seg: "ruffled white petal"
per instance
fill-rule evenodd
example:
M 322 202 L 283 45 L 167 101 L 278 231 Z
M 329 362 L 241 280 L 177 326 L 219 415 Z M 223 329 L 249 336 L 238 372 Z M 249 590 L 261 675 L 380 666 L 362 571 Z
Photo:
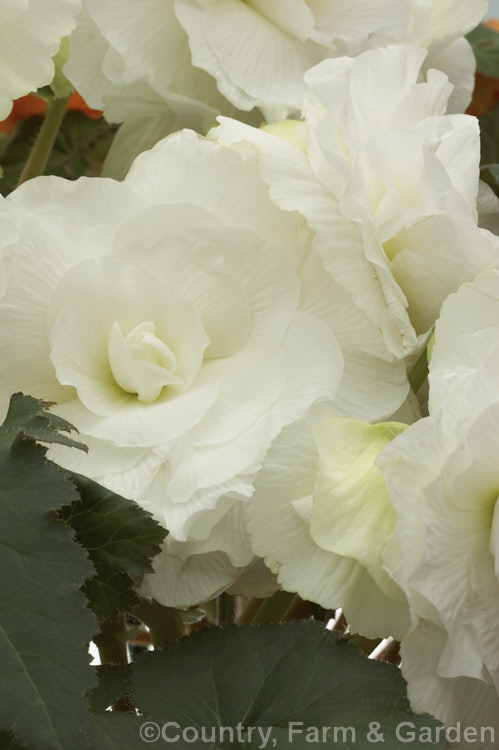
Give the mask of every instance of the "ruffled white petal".
M 314 247 L 333 283 L 358 310 L 350 333 L 360 341 L 360 330 L 370 341 L 370 351 L 364 343 L 364 353 L 376 354 L 386 360 L 409 358 L 420 350 L 445 298 L 463 282 L 499 262 L 496 240 L 477 228 L 476 202 L 478 181 L 479 145 L 475 118 L 444 115 L 451 87 L 443 73 L 429 69 L 426 82 L 419 80 L 426 50 L 410 45 L 373 50 L 352 58 L 331 59 L 323 61 L 305 75 L 309 90 L 303 105 L 304 124 L 294 129 L 307 148 L 281 134 L 277 126 L 263 132 L 223 118 L 212 136 L 244 153 L 250 143 L 257 152 L 260 170 L 271 197 L 283 210 L 300 212 L 315 233 Z M 342 346 L 351 348 L 342 333 L 340 316 L 336 323 Z M 308 260 L 303 266 L 305 274 L 310 273 Z M 327 313 L 335 330 L 331 307 Z M 470 243 L 478 250 L 470 255 Z M 380 331 L 383 337 L 376 352 Z
M 170 122 L 167 133 L 175 129 L 174 117 L 181 117 L 183 125 L 191 125 L 202 130 L 206 130 L 222 107 L 227 111 L 227 105 L 208 74 L 191 66 L 186 36 L 177 22 L 172 3 L 149 0 L 139 5 L 128 0 L 113 0 L 106 4 L 85 0 L 84 8 L 78 19 L 78 26 L 72 38 L 70 59 L 65 67 L 65 73 L 92 105 L 104 109 L 107 119 L 119 122 L 140 116 L 165 113 Z M 89 49 L 93 50 L 92 59 L 88 61 Z M 140 50 L 136 45 L 140 37 Z
M 473 3 L 469 3 L 464 0 L 445 0 L 441 2 L 425 2 L 425 0 L 411 0 L 412 12 L 412 25 L 410 31 L 412 40 L 418 43 L 429 44 L 439 39 L 443 41 L 461 36 L 475 27 L 482 19 L 487 9 L 487 0 L 478 0 Z
M 150 143 L 162 133 L 174 131 L 175 121 L 204 133 L 219 112 L 259 125 L 262 115 L 253 109 L 257 106 L 268 121 L 275 122 L 298 110 L 306 90 L 303 77 L 311 67 L 328 58 L 344 55 L 354 56 L 369 48 L 383 48 L 394 42 L 417 43 L 429 49 L 433 67 L 442 67 L 456 87 L 451 103 L 452 111 L 463 111 L 472 76 L 473 59 L 462 35 L 478 24 L 484 12 L 484 3 L 478 1 L 466 9 L 460 1 L 446 2 L 411 0 L 377 0 L 274 0 L 270 3 L 259 0 L 146 0 L 139 4 L 133 0 L 83 0 L 83 8 L 72 41 L 72 50 L 66 73 L 91 104 L 103 108 L 108 119 L 116 121 L 142 121 L 141 141 Z M 138 147 L 125 132 L 118 140 L 111 162 L 113 176 L 121 171 L 114 157 L 118 149 L 128 163 Z M 160 113 L 161 108 L 165 114 L 164 126 L 146 122 Z M 91 46 L 93 51 L 91 62 L 85 58 Z
M 402 662 L 402 673 L 408 683 L 408 695 L 414 712 L 428 712 L 450 727 L 460 723 L 462 730 L 467 727 L 476 728 L 476 734 L 468 733 L 468 742 L 462 741 L 454 746 L 460 750 L 465 750 L 471 743 L 483 750 L 494 750 L 496 743 L 495 738 L 499 730 L 499 698 L 493 687 L 487 681 L 465 677 L 449 677 L 442 673 L 440 665 L 446 645 L 446 632 L 426 621 L 421 621 L 415 631 L 405 638 L 401 646 Z M 461 655 L 466 656 L 466 645 L 463 641 Z
M 430 416 L 412 425 L 383 450 L 377 460 L 398 516 L 395 533 L 385 555 L 386 564 L 409 597 L 415 623 L 418 617 L 424 620 L 403 646 L 410 694 L 418 709 L 429 708 L 423 686 L 425 680 L 430 685 L 428 699 L 434 703 L 436 716 L 450 723 L 467 715 L 462 700 L 468 689 L 484 702 L 483 724 L 491 722 L 499 684 L 499 587 L 497 555 L 497 508 L 499 496 L 499 477 L 497 465 L 499 405 L 497 325 L 499 309 L 499 278 L 496 271 L 488 271 L 445 301 L 439 322 L 430 365 Z M 422 648 L 429 650 L 430 660 L 415 656 Z M 473 722 L 479 714 L 471 704 L 470 709 Z M 496 691 L 485 687 L 485 683 L 493 683 Z
M 342 380 L 336 394 L 335 405 L 340 414 L 361 420 L 376 421 L 386 420 L 401 406 L 407 396 L 409 385 L 407 381 L 406 369 L 402 361 L 387 362 L 382 359 L 350 349 L 344 349 L 344 371 Z
M 306 0 L 315 17 L 317 32 L 312 38 L 330 46 L 337 52 L 352 55 L 357 53 L 368 41 L 374 31 L 381 35 L 385 34 L 395 39 L 405 31 L 408 20 L 408 9 L 406 4 L 391 0 L 382 0 L 374 4 L 367 0 L 357 0 L 353 2 L 346 0 Z
M 282 249 L 297 247 L 298 220 L 296 216 L 291 217 L 276 208 L 262 189 L 260 177 L 256 171 L 254 159 L 245 158 L 187 131 L 173 135 L 157 144 L 155 148 L 140 155 L 134 163 L 126 180 L 128 186 L 150 203 L 186 202 L 200 207 L 214 215 L 224 225 L 250 229 Z M 164 179 L 165 169 L 169 176 L 168 180 Z
M 51 83 L 55 70 L 52 58 L 58 51 L 62 38 L 70 34 L 76 24 L 74 18 L 81 6 L 80 0 L 35 0 L 13 3 L 3 0 L 0 4 L 0 33 L 2 40 L 0 52 L 0 120 L 5 119 L 11 110 L 12 100 Z
M 99 416 L 86 409 L 79 399 L 66 402 L 55 408 L 56 412 L 71 423 L 78 424 L 82 431 L 96 438 L 110 440 L 125 447 L 142 446 L 152 446 L 172 440 L 187 430 L 198 424 L 216 400 L 218 393 L 218 388 L 215 382 L 199 378 L 187 392 L 177 395 L 167 395 L 152 404 L 144 404 L 137 400 L 128 401 L 125 408 L 106 416 Z
M 115 136 L 105 159 L 101 176 L 112 178 L 116 180 L 123 180 L 128 173 L 132 164 L 136 158 L 140 154 L 150 149 L 158 142 L 171 133 L 178 130 L 182 127 L 196 128 L 196 123 L 173 113 L 165 106 L 164 111 L 133 117 L 122 124 Z
M 166 606 L 177 607 L 186 607 L 198 604 L 212 599 L 222 592 L 236 580 L 240 571 L 232 566 L 224 553 L 218 552 L 196 555 L 191 555 L 185 559 L 169 553 L 167 549 L 155 557 L 153 563 L 154 573 L 145 576 L 140 588 L 140 593 L 144 596 L 153 598 L 160 603 Z
M 216 78 L 218 86 L 223 95 L 241 109 L 248 110 L 257 105 L 272 105 L 276 119 L 283 119 L 288 111 L 299 107 L 305 91 L 303 80 L 304 73 L 319 61 L 324 54 L 316 45 L 306 40 L 299 40 L 292 36 L 284 29 L 249 5 L 228 0 L 219 0 L 206 6 L 187 0 L 177 0 L 175 6 L 177 17 L 188 34 L 193 64 L 207 71 Z
M 1 369 L 2 398 L 20 389 L 36 397 L 57 401 L 63 401 L 72 397 L 73 391 L 62 387 L 55 378 L 55 372 L 49 358 L 51 325 L 53 321 L 49 314 L 51 298 L 61 278 L 78 262 L 104 254 L 108 249 L 111 238 L 125 211 L 132 215 L 141 207 L 141 200 L 125 187 L 112 181 L 94 181 L 83 178 L 73 183 L 49 177 L 29 181 L 10 195 L 6 203 L 9 218 L 18 228 L 18 238 L 12 246 L 6 271 L 8 287 L 0 313 L 0 343 L 3 353 Z
M 315 542 L 324 549 L 355 560 L 362 564 L 381 589 L 389 596 L 397 597 L 397 587 L 383 568 L 382 557 L 387 538 L 394 530 L 396 514 L 389 497 L 384 480 L 373 462 L 380 449 L 404 429 L 405 425 L 388 423 L 370 426 L 353 420 L 336 418 L 315 427 L 315 437 L 319 454 L 319 466 L 310 521 L 310 533 Z M 403 595 L 398 591 L 399 598 L 403 601 Z
M 430 407 L 433 414 L 442 407 L 455 390 L 464 387 L 485 364 L 490 354 L 497 345 L 499 329 L 499 272 L 493 270 L 478 277 L 474 283 L 463 285 L 458 294 L 451 295 L 443 306 L 441 317 L 436 326 L 435 341 L 439 343 L 433 350 L 430 366 Z M 472 309 L 473 315 L 469 314 Z
M 476 60 L 470 44 L 465 38 L 461 37 L 446 45 L 437 45 L 430 47 L 428 56 L 425 65 L 426 69 L 434 68 L 443 72 L 447 75 L 454 88 L 449 98 L 447 109 L 448 113 L 460 113 L 465 112 L 471 101 L 475 82 L 475 76 Z
M 250 565 L 245 568 L 237 579 L 226 592 L 231 595 L 238 594 L 246 597 L 267 598 L 280 589 L 276 578 L 266 566 L 262 559 L 256 558 Z
M 312 424 L 322 417 L 319 411 L 313 417 L 285 428 L 273 444 L 255 483 L 255 494 L 250 501 L 248 526 L 255 554 L 262 557 L 284 589 L 297 592 L 300 596 L 317 602 L 328 608 L 341 606 L 345 611 L 352 629 L 372 637 L 392 632 L 399 636 L 407 630 L 409 623 L 407 606 L 400 592 L 394 598 L 385 594 L 377 585 L 364 566 L 352 557 L 334 553 L 317 544 L 312 535 L 310 523 L 314 513 L 315 483 L 319 459 L 313 436 Z

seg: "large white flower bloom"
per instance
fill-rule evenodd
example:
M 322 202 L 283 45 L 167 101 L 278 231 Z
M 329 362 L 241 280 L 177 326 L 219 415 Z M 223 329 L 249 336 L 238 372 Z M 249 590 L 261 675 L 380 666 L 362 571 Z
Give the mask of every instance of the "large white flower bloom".
M 55 459 L 144 504 L 169 530 L 168 552 L 156 559 L 157 575 L 148 577 L 143 590 L 168 604 L 195 604 L 231 584 L 254 559 L 245 526 L 247 501 L 253 491 L 252 482 L 267 447 L 283 427 L 304 417 L 316 400 L 334 401 L 335 408 L 346 413 L 357 410 L 369 420 L 387 416 L 405 399 L 405 370 L 362 349 L 372 332 L 351 302 L 329 279 L 311 245 L 311 235 L 300 215 L 281 211 L 270 200 L 258 173 L 255 155 L 243 158 L 238 152 L 184 131 L 161 142 L 154 150 L 139 157 L 124 183 L 103 179 L 82 179 L 73 183 L 57 178 L 40 178 L 26 183 L 3 202 L 3 214 L 14 226 L 5 255 L 8 288 L 0 305 L 0 377 L 3 409 L 11 392 L 20 390 L 57 403 L 56 411 L 75 425 L 90 448 L 88 456 L 71 449 L 51 449 Z M 257 565 L 245 576 L 247 586 L 260 576 Z M 343 376 L 343 356 L 337 341 L 349 343 Z
M 177 21 L 172 0 L 143 0 L 139 3 L 134 0 L 83 0 L 83 7 L 77 19 L 77 27 L 71 38 L 71 54 L 64 71 L 91 105 L 103 110 L 110 121 L 120 122 L 132 116 L 163 114 L 167 111 L 184 119 L 188 127 L 191 119 L 207 127 L 226 102 L 209 75 L 191 65 L 186 35 Z
M 80 8 L 80 0 L 0 0 L 0 121 L 8 116 L 13 100 L 51 82 L 54 75 L 54 65 L 52 58 L 58 51 L 62 37 L 67 36 L 73 29 L 75 25 L 74 17 Z
M 352 631 L 371 637 L 393 635 L 400 639 L 410 627 L 409 609 L 405 595 L 384 568 L 383 555 L 388 536 L 393 532 L 396 516 L 381 475 L 373 462 L 382 447 L 406 427 L 392 422 L 373 426 L 349 419 L 329 415 L 316 409 L 305 419 L 284 428 L 269 450 L 255 483 L 255 493 L 249 505 L 249 530 L 255 555 L 261 555 L 283 589 L 296 592 L 303 598 L 317 602 L 326 608 L 342 607 Z
M 398 516 L 393 544 L 388 558 L 394 577 L 407 593 L 415 616 L 422 620 L 403 648 L 404 667 L 409 683 L 409 693 L 417 709 L 430 711 L 446 722 L 465 721 L 468 711 L 473 721 L 479 716 L 480 700 L 488 705 L 488 720 L 496 725 L 499 685 L 499 271 L 488 271 L 464 286 L 443 305 L 441 317 L 437 324 L 430 370 L 430 416 L 414 424 L 385 448 L 377 459 Z M 468 690 L 478 699 L 464 706 L 463 701 Z M 420 657 L 423 648 L 433 655 L 429 661 Z
M 271 120 L 282 119 L 300 107 L 305 91 L 303 77 L 307 70 L 325 58 L 346 54 L 357 54 L 375 33 L 386 34 L 388 38 L 401 36 L 408 22 L 408 4 L 397 0 L 381 0 L 376 3 L 354 0 L 348 2 L 324 2 L 313 0 L 293 0 L 289 3 L 278 0 L 272 3 L 255 0 L 244 2 L 237 0 L 175 0 L 175 13 L 188 35 L 193 64 L 209 72 L 217 81 L 220 91 L 241 109 L 248 110 L 256 106 L 261 107 Z
M 425 63 L 425 69 L 434 68 L 443 71 L 448 77 L 450 82 L 454 87 L 448 102 L 447 111 L 451 113 L 464 112 L 469 105 L 474 87 L 475 58 L 471 46 L 463 35 L 478 25 L 487 10 L 488 2 L 468 2 L 464 0 L 410 0 L 410 23 L 403 41 L 417 44 L 428 49 L 428 56 Z
M 284 209 L 300 211 L 316 233 L 315 247 L 332 279 L 348 294 L 377 331 L 386 357 L 407 358 L 419 350 L 446 297 L 476 273 L 496 265 L 499 254 L 497 237 L 477 227 L 477 203 L 479 156 L 479 137 L 477 119 L 464 115 L 445 115 L 446 105 L 451 89 L 445 74 L 431 69 L 425 82 L 420 82 L 420 73 L 427 51 L 414 46 L 394 46 L 366 52 L 355 58 L 330 59 L 321 63 L 306 75 L 309 92 L 303 104 L 304 123 L 296 125 L 295 137 L 290 143 L 274 134 L 275 125 L 267 133 L 222 117 L 212 137 L 242 148 L 249 142 L 258 152 L 262 176 L 275 203 Z
M 486 9 L 486 1 L 440 0 L 270 0 L 105 0 L 85 0 L 71 42 L 71 57 L 64 71 L 91 106 L 102 110 L 110 121 L 123 123 L 106 162 L 106 174 L 122 179 L 134 157 L 169 133 L 186 126 L 204 133 L 219 113 L 258 125 L 263 117 L 277 121 L 299 110 L 306 90 L 303 78 L 307 70 L 326 58 L 357 54 L 368 47 L 383 47 L 396 41 L 418 43 L 429 49 L 428 65 L 446 71 L 455 88 L 449 103 L 450 111 L 464 111 L 472 95 L 475 63 L 471 47 L 462 35 L 478 24 Z
M 150 148 L 163 137 L 182 128 L 190 128 L 205 133 L 220 113 L 241 118 L 248 114 L 238 110 L 218 91 L 215 80 L 205 71 L 192 65 L 186 34 L 178 22 L 172 0 L 82 0 L 82 8 L 77 20 L 77 26 L 71 37 L 71 53 L 63 71 L 92 107 L 102 110 L 109 121 L 123 124 L 115 138 L 106 160 L 105 174 L 119 179 L 124 178 L 134 158 L 140 153 Z M 259 125 L 261 117 L 250 117 L 249 121 Z
M 272 119 L 280 119 L 300 107 L 305 91 L 303 77 L 308 69 L 326 58 L 357 54 L 369 47 L 383 46 L 396 41 L 417 43 L 431 50 L 432 64 L 448 73 L 460 89 L 454 104 L 465 109 L 473 87 L 474 59 L 469 45 L 461 36 L 479 23 L 487 7 L 487 2 L 424 0 L 301 0 L 266 2 L 262 0 L 175 0 L 175 11 L 178 19 L 188 34 L 193 63 L 215 77 L 221 92 L 238 107 L 246 110 L 258 105 Z

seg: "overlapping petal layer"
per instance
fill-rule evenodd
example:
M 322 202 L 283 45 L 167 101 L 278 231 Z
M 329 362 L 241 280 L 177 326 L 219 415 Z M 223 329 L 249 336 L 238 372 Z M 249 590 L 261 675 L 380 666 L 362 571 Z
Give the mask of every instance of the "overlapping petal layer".
M 303 104 L 304 124 L 296 124 L 296 139 L 289 139 L 289 122 L 284 128 L 282 139 L 275 124 L 267 133 L 222 117 L 212 136 L 243 150 L 251 144 L 258 153 L 261 172 L 273 200 L 285 210 L 300 211 L 316 234 L 314 247 L 333 283 L 351 298 L 372 328 L 364 351 L 392 360 L 412 357 L 420 350 L 445 298 L 464 281 L 472 279 L 478 272 L 495 266 L 499 258 L 498 238 L 477 226 L 476 204 L 478 187 L 479 141 L 476 118 L 444 114 L 451 88 L 445 75 L 431 69 L 425 82 L 419 79 L 426 52 L 416 46 L 394 46 L 362 53 L 356 58 L 329 59 L 307 73 L 309 92 Z
M 475 62 L 470 46 L 463 36 L 480 22 L 486 10 L 486 0 L 476 0 L 465 7 L 460 0 L 430 0 L 347 0 L 271 0 L 145 0 L 139 3 L 134 0 L 85 0 L 71 44 L 71 56 L 64 72 L 93 107 L 103 109 L 108 120 L 125 123 L 115 141 L 106 168 L 109 175 L 122 179 L 133 157 L 168 133 L 185 126 L 205 132 L 219 113 L 258 125 L 263 118 L 276 122 L 299 110 L 306 92 L 305 73 L 320 61 L 345 55 L 354 56 L 369 48 L 383 48 L 396 42 L 419 44 L 429 50 L 426 67 L 445 71 L 454 87 L 448 111 L 463 112 L 470 100 L 473 86 Z
M 62 38 L 70 34 L 75 26 L 74 18 L 81 6 L 81 0 L 0 0 L 0 36 L 2 40 L 0 51 L 0 120 L 6 119 L 11 109 L 13 100 L 51 83 L 54 75 L 54 65 L 52 58 L 58 51 Z
M 269 199 L 253 158 L 245 159 L 230 149 L 183 130 L 140 157 L 124 183 L 101 179 L 82 179 L 73 183 L 54 177 L 29 181 L 2 203 L 6 292 L 0 303 L 2 410 L 15 389 L 58 403 L 53 409 L 77 426 L 90 451 L 86 457 L 71 449 L 53 448 L 53 458 L 142 503 L 170 532 L 167 548 L 156 564 L 158 573 L 146 581 L 145 590 L 169 604 L 188 605 L 210 597 L 233 582 L 254 560 L 245 529 L 245 506 L 253 491 L 252 481 L 268 446 L 283 427 L 303 417 L 317 400 L 333 401 L 343 374 L 343 354 L 334 334 L 335 302 L 331 299 L 319 314 L 302 302 L 301 262 L 310 249 L 310 235 L 298 215 L 280 211 Z M 321 267 L 308 271 L 307 285 L 320 280 Z M 206 563 L 206 577 L 192 580 Z M 269 587 L 260 571 L 255 579 Z
M 383 554 L 386 539 L 393 531 L 396 516 L 381 475 L 372 462 L 380 447 L 404 429 L 405 425 L 391 424 L 369 426 L 350 419 L 328 416 L 327 411 L 317 409 L 308 418 L 285 428 L 268 451 L 263 468 L 258 475 L 249 508 L 249 528 L 253 549 L 266 563 L 284 589 L 297 592 L 303 598 L 318 602 L 327 609 L 343 607 L 352 631 L 371 637 L 393 634 L 399 638 L 406 633 L 410 623 L 408 606 L 404 595 L 384 569 Z
M 395 578 L 408 595 L 415 621 L 421 620 L 404 649 L 404 667 L 419 710 L 434 710 L 439 718 L 450 723 L 459 719 L 477 723 L 482 708 L 477 701 L 464 706 L 462 696 L 468 690 L 482 696 L 486 704 L 485 715 L 491 716 L 490 703 L 497 705 L 499 686 L 499 582 L 497 505 L 499 496 L 499 472 L 497 466 L 499 443 L 499 272 L 490 270 L 462 288 L 445 302 L 437 325 L 430 369 L 430 416 L 413 425 L 382 451 L 377 462 L 386 481 L 398 519 L 388 563 Z M 421 644 L 434 654 L 430 663 L 420 659 Z M 433 686 L 427 693 L 422 687 L 422 681 Z

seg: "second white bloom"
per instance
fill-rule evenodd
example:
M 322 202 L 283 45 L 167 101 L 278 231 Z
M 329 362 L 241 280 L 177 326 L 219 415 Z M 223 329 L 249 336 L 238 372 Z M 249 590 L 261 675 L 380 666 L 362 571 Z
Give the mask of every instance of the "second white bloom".
M 56 411 L 77 427 L 90 449 L 87 457 L 63 448 L 52 456 L 142 504 L 170 531 L 169 548 L 177 551 L 157 560 L 158 574 L 147 581 L 148 591 L 162 602 L 180 604 L 198 603 L 225 587 L 253 558 L 243 523 L 244 503 L 252 493 L 252 479 L 268 445 L 284 425 L 302 417 L 317 398 L 333 398 L 343 373 L 343 353 L 327 323 L 304 310 L 299 300 L 303 292 L 297 266 L 308 250 L 309 238 L 298 217 L 282 212 L 270 203 L 253 162 L 244 163 L 236 153 L 184 130 L 139 158 L 124 184 L 102 179 L 71 181 L 45 177 L 27 183 L 2 203 L 14 236 L 4 258 L 8 289 L 0 304 L 2 361 L 0 378 L 4 409 L 11 393 L 18 390 L 57 403 Z M 200 574 L 190 575 L 198 555 L 203 556 Z

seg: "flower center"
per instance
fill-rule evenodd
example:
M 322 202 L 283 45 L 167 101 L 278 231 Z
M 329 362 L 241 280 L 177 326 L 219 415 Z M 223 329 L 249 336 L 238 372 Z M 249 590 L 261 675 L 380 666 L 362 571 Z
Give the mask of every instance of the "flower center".
M 402 245 L 396 236 L 383 243 L 383 248 L 387 257 L 390 262 L 392 262 L 398 253 L 403 249 L 403 245 Z
M 151 403 L 157 399 L 165 386 L 177 386 L 182 384 L 183 380 L 175 374 L 177 366 L 177 360 L 175 354 L 156 334 L 156 325 L 149 320 L 141 323 L 131 330 L 125 338 L 122 332 L 119 323 L 114 321 L 109 334 L 108 345 L 108 354 L 110 367 L 116 383 L 126 392 L 136 394 L 139 400 L 146 403 Z

